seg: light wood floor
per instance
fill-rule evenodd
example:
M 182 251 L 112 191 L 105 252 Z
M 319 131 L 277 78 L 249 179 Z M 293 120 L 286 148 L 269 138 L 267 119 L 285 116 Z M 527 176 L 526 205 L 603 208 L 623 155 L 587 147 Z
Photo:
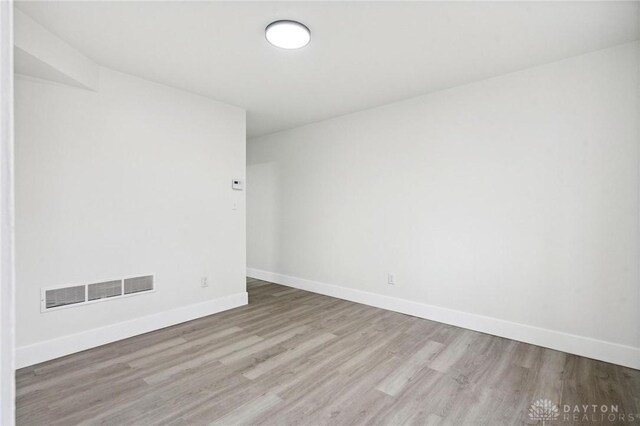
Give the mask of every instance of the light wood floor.
M 248 284 L 250 305 L 23 369 L 17 372 L 17 423 L 21 425 L 71 424 L 225 424 L 313 425 L 356 424 L 484 424 L 489 425 L 534 423 L 527 418 L 528 407 L 536 400 L 544 397 L 561 404 L 618 404 L 620 413 L 640 413 L 640 371 L 631 369 L 303 291 L 255 280 Z M 549 424 L 581 424 L 555 421 Z

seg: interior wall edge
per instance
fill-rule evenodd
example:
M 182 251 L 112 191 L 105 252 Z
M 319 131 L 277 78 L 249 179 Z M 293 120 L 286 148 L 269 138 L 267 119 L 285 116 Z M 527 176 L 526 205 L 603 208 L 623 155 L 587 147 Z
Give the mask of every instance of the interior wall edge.
M 135 336 L 239 307 L 248 304 L 248 295 L 246 291 L 198 303 L 189 305 L 167 311 L 113 324 L 99 328 L 77 333 L 16 348 L 16 367 L 21 368 L 64 356 Z
M 463 328 L 586 357 L 640 370 L 640 348 L 591 338 L 514 322 L 413 301 L 311 280 L 248 267 L 247 276 L 253 278 L 371 306 Z
M 15 313 L 15 239 L 14 143 L 13 69 L 13 0 L 0 2 L 0 424 L 6 426 L 15 425 L 15 332 L 16 326 Z
M 97 91 L 99 84 L 99 65 L 27 15 L 19 9 L 14 9 L 15 31 L 14 41 L 15 49 L 15 68 L 18 72 L 88 90 Z

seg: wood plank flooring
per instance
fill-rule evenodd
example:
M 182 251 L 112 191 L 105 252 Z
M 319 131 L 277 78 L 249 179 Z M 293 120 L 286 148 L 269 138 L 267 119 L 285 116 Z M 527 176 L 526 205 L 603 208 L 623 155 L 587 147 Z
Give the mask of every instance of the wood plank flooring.
M 145 425 L 255 424 L 274 425 L 420 424 L 487 425 L 538 424 L 527 416 L 530 405 L 542 397 L 561 404 L 617 404 L 619 413 L 640 414 L 640 371 L 518 342 L 261 281 L 248 280 L 249 305 L 19 370 L 17 376 L 17 424 L 22 425 L 72 425 L 76 424 Z M 561 418 L 550 424 L 601 424 L 591 420 L 565 421 Z M 635 424 L 617 420 L 605 424 Z

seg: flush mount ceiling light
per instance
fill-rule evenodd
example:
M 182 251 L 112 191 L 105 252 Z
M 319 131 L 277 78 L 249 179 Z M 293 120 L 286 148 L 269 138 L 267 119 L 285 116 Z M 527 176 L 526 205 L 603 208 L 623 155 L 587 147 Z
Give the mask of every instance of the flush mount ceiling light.
M 310 30 L 304 25 L 298 22 L 289 20 L 279 20 L 268 25 L 265 30 L 266 39 L 274 46 L 285 49 L 297 49 L 306 46 L 310 40 Z

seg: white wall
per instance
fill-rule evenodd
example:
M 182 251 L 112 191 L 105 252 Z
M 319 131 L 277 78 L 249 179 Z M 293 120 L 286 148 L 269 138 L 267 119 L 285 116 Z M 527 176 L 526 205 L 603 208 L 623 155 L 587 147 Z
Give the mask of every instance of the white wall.
M 251 274 L 310 289 L 409 312 L 447 322 L 640 368 L 639 199 L 640 45 L 636 42 L 251 140 L 248 145 L 248 263 Z M 386 285 L 388 271 L 397 274 L 396 286 Z
M 21 366 L 179 321 L 221 309 L 214 302 L 229 296 L 245 301 L 245 225 L 244 192 L 231 190 L 231 179 L 245 176 L 245 110 L 110 70 L 101 67 L 98 93 L 21 76 L 16 79 L 17 291 L 17 326 L 18 362 Z M 40 287 L 80 283 L 151 273 L 155 274 L 157 292 L 44 313 L 40 312 Z M 200 279 L 209 277 L 209 288 L 200 288 Z
M 15 424 L 15 315 L 14 304 L 15 300 L 14 249 L 14 155 L 13 112 L 13 4 L 10 0 L 0 2 L 0 425 L 10 426 Z

